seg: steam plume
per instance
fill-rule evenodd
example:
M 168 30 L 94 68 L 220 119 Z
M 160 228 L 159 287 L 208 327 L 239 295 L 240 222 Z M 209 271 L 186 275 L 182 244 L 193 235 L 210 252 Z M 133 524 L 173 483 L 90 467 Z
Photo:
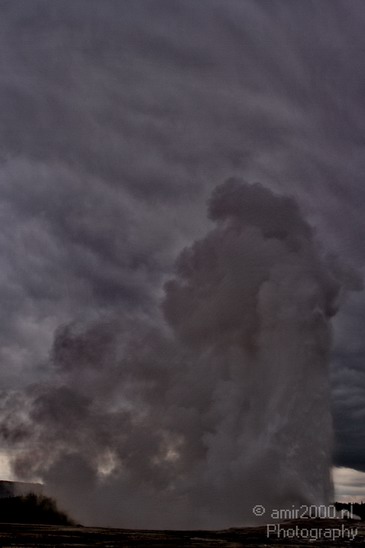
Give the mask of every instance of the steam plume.
M 82 522 L 135 527 L 204 527 L 217 528 L 253 522 L 252 507 L 256 504 L 279 508 L 294 504 L 327 504 L 331 495 L 330 475 L 332 431 L 329 407 L 328 366 L 331 337 L 330 319 L 336 313 L 343 291 L 356 288 L 356 280 L 333 259 L 324 257 L 316 243 L 313 230 L 303 218 L 294 199 L 276 195 L 259 184 L 252 185 L 229 179 L 214 191 L 209 203 L 209 216 L 216 226 L 202 239 L 180 253 L 173 278 L 167 283 L 161 309 L 154 318 L 123 317 L 85 326 L 68 325 L 57 331 L 49 364 L 53 369 L 52 384 L 30 386 L 26 394 L 7 394 L 3 400 L 1 434 L 13 455 L 14 472 L 22 479 L 42 478 L 51 493 Z

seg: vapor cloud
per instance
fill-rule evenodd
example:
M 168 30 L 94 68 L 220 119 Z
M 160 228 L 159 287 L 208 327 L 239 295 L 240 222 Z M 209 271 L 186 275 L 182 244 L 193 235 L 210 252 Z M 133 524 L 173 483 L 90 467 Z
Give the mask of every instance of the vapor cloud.
M 357 288 L 355 279 L 332 260 L 322 257 L 311 228 L 302 217 L 295 200 L 274 194 L 259 184 L 249 185 L 232 179 L 215 189 L 209 203 L 209 216 L 217 224 L 206 236 L 183 250 L 177 260 L 174 278 L 166 283 L 162 308 L 167 324 L 160 314 L 153 322 L 126 313 L 117 320 L 85 326 L 69 325 L 57 331 L 52 353 L 53 377 L 48 385 L 38 384 L 27 388 L 25 402 L 19 394 L 9 395 L 2 424 L 3 439 L 13 453 L 13 466 L 18 477 L 44 479 L 48 489 L 82 521 L 139 527 L 223 527 L 252 522 L 252 507 L 256 504 L 283 506 L 304 503 L 327 504 L 331 496 L 330 470 L 332 445 L 328 371 L 331 340 L 330 318 L 337 312 L 341 291 Z
M 231 257 L 241 243 L 248 258 L 244 280 L 254 293 L 271 260 L 284 260 L 277 283 L 291 270 L 287 258 L 302 249 L 300 268 L 314 260 L 304 242 L 313 240 L 309 224 L 316 227 L 316 243 L 364 273 L 364 134 L 363 68 L 365 10 L 362 0 L 274 0 L 266 1 L 214 0 L 157 0 L 153 2 L 81 0 L 50 2 L 43 0 L 2 0 L 0 7 L 0 273 L 0 354 L 4 395 L 1 407 L 8 428 L 4 433 L 11 450 L 12 427 L 29 415 L 40 418 L 31 423 L 43 441 L 43 417 L 52 403 L 55 422 L 67 400 L 75 431 L 85 416 L 95 415 L 95 431 L 115 428 L 106 424 L 132 421 L 130 407 L 119 409 L 120 385 L 128 384 L 122 401 L 135 402 L 145 375 L 151 374 L 149 397 L 144 387 L 141 408 L 150 414 L 158 375 L 161 388 L 168 386 L 167 363 L 195 363 L 196 355 L 216 339 L 223 352 L 243 339 L 254 357 L 261 323 L 250 325 L 250 313 L 256 309 L 250 292 L 239 289 L 240 263 Z M 365 471 L 363 341 L 365 324 L 363 292 L 345 298 L 338 285 L 353 285 L 352 276 L 328 257 L 309 269 L 332 272 L 313 281 L 322 311 L 331 316 L 341 303 L 341 311 L 333 317 L 334 347 L 330 361 L 336 464 Z M 99 437 L 85 423 L 85 440 L 95 440 L 86 464 L 83 455 L 63 455 L 50 483 L 61 485 L 61 470 L 74 467 L 87 486 L 95 475 L 95 463 L 100 458 L 108 470 L 118 458 L 108 451 L 99 458 Z M 180 256 L 175 281 L 170 281 L 164 294 L 163 287 L 173 276 L 175 257 L 193 241 L 212 264 L 212 273 L 224 272 L 224 259 L 231 265 L 231 277 L 195 292 L 196 303 L 203 303 L 204 291 L 211 292 L 209 302 L 194 309 L 188 283 L 200 284 L 199 264 L 193 268 L 194 247 Z M 235 239 L 229 246 L 222 230 L 222 260 L 216 264 L 204 238 L 214 223 L 239 227 L 244 206 L 252 244 Z M 211 201 L 209 220 L 202 213 L 213 188 L 230 177 L 261 182 L 282 197 L 274 198 L 259 186 L 237 192 L 234 204 L 226 191 Z M 125 356 L 124 345 L 140 356 L 140 372 L 119 380 L 116 364 Z M 191 366 L 191 385 L 204 387 L 203 400 L 211 398 L 204 367 Z M 51 460 L 62 454 L 63 436 L 53 435 Z M 19 417 L 10 415 L 12 392 L 25 406 Z M 186 430 L 192 438 L 200 422 L 185 411 Z M 153 341 L 154 349 L 143 354 L 140 337 Z M 160 435 L 145 428 L 153 446 L 160 443 Z M 246 317 L 233 295 L 236 288 L 245 303 Z M 70 447 L 81 447 L 81 439 L 70 433 Z M 89 373 L 76 373 L 76 355 Z M 131 502 L 125 504 L 124 516 L 136 515 Z M 93 352 L 81 349 L 96 339 Z M 215 309 L 222 310 L 219 326 L 214 317 Z M 19 474 L 26 470 L 17 452 Z M 113 419 L 103 398 L 110 399 Z M 169 325 L 159 309 L 161 300 Z M 87 388 L 74 391 L 78 381 Z M 155 367 L 146 366 L 153 354 Z M 25 390 L 29 403 L 18 393 Z M 77 488 L 71 481 L 66 490 Z M 209 316 L 204 327 L 199 321 Z

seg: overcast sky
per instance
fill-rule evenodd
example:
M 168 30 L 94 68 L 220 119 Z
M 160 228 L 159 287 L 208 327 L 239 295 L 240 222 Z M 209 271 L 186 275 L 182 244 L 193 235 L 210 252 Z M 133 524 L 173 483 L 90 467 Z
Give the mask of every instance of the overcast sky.
M 1 298 L 0 327 L 1 386 L 4 394 L 37 383 L 52 382 L 54 339 L 62 327 L 74 322 L 107 321 L 121 316 L 154 321 L 165 281 L 171 276 L 176 255 L 212 227 L 206 215 L 206 202 L 215 186 L 233 176 L 251 183 L 258 181 L 275 192 L 293 195 L 324 249 L 335 254 L 362 278 L 365 264 L 365 102 L 365 6 L 363 0 L 97 0 L 0 0 L 0 294 Z M 365 465 L 365 299 L 362 291 L 348 295 L 334 321 L 334 343 L 331 361 L 332 401 L 336 439 L 335 464 L 357 471 L 339 475 L 340 495 L 361 495 Z

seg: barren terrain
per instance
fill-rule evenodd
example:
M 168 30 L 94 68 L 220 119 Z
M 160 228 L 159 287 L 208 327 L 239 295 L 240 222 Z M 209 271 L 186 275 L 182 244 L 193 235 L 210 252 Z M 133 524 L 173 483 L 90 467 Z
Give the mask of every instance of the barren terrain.
M 223 548 L 263 546 L 318 546 L 322 547 L 337 546 L 362 546 L 365 542 L 365 522 L 334 520 L 301 520 L 275 524 L 281 527 L 279 535 L 273 532 L 268 536 L 266 526 L 251 528 L 234 528 L 221 531 L 150 531 L 106 528 L 74 527 L 65 527 L 44 525 L 0 524 L 0 548 L 15 547 L 78 547 L 95 546 L 112 548 L 117 547 L 129 548 L 140 547 L 192 547 L 197 548 L 210 546 Z M 328 537 L 336 530 L 335 536 L 340 535 L 335 541 Z M 351 541 L 350 531 L 357 534 Z M 313 535 L 323 537 L 314 540 Z M 328 538 L 323 538 L 325 530 Z M 306 538 L 311 533 L 312 539 Z

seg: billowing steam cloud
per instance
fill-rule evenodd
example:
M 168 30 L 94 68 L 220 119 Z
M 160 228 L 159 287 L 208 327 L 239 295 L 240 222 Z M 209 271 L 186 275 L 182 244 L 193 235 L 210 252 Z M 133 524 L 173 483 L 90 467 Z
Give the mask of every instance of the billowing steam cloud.
M 336 313 L 343 290 L 356 288 L 356 281 L 331 258 L 324 257 L 314 240 L 313 230 L 302 217 L 294 199 L 276 195 L 259 184 L 249 185 L 231 179 L 215 190 L 209 203 L 209 217 L 216 225 L 205 237 L 183 251 L 177 259 L 175 277 L 166 283 L 162 307 L 153 319 L 127 316 L 86 326 L 70 325 L 57 331 L 52 352 L 53 381 L 48 385 L 30 386 L 26 394 L 7 394 L 3 401 L 1 434 L 13 454 L 14 471 L 21 479 L 42 478 L 50 491 L 76 518 L 84 522 L 134 527 L 225 527 L 253 522 L 252 507 L 256 504 L 280 507 L 303 503 L 325 504 L 331 497 L 330 474 L 332 435 L 328 393 L 328 364 L 331 339 L 330 318 Z

